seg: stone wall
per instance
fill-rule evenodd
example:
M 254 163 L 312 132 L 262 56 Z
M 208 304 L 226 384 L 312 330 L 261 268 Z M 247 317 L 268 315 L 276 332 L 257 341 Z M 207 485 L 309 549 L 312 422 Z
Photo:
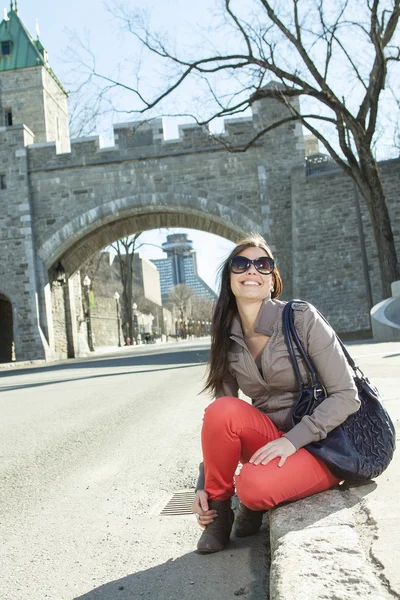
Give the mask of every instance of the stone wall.
M 118 327 L 116 307 L 116 301 L 112 298 L 107 298 L 99 296 L 95 296 L 95 307 L 91 309 L 92 330 L 93 332 L 95 346 L 99 347 L 104 346 L 113 346 L 118 347 Z M 122 330 L 120 330 L 120 339 L 122 346 L 124 343 Z
M 291 173 L 293 165 L 305 163 L 305 148 L 301 126 L 289 123 L 264 136 L 261 146 L 257 148 L 257 162 L 260 205 L 262 220 L 262 230 L 275 255 L 280 272 L 284 282 L 283 298 L 289 298 L 293 297 L 292 282 L 292 248 L 293 244 L 292 233 L 291 182 Z M 275 122 L 290 115 L 289 110 L 277 100 L 257 101 L 253 106 L 254 120 L 256 129 L 261 130 L 271 125 Z M 300 109 L 298 101 L 294 100 L 297 109 Z
M 118 144 L 123 146 L 100 149 L 98 138 L 71 143 L 71 154 L 57 154 L 55 144 L 32 146 L 29 150 L 31 188 L 36 217 L 35 229 L 37 236 L 39 254 L 49 268 L 61 255 L 68 271 L 73 272 L 91 255 L 119 237 L 138 231 L 166 226 L 194 227 L 236 239 L 241 231 L 260 230 L 260 212 L 256 149 L 244 154 L 229 154 L 209 136 L 202 135 L 202 148 L 196 138 L 184 136 L 180 141 L 158 143 L 148 146 L 129 146 L 125 140 L 130 138 L 123 128 L 118 128 Z
M 52 316 L 53 318 L 54 342 L 54 347 L 55 357 L 59 359 L 67 358 L 68 354 L 67 319 L 67 308 L 65 294 L 65 286 L 56 282 L 51 285 Z
M 12 109 L 13 123 L 19 125 L 24 124 L 31 130 L 35 137 L 35 143 L 39 143 L 53 141 L 58 143 L 59 152 L 68 152 L 70 148 L 67 106 L 67 95 L 52 75 L 45 67 L 38 66 L 29 68 L 1 72 L 0 76 L 1 88 L 1 102 L 3 113 L 6 108 Z
M 15 70 L 1 72 L 0 78 L 1 86 L 1 102 L 3 109 L 12 108 L 13 124 L 24 125 L 32 131 L 35 137 L 35 142 L 43 142 L 47 141 L 45 119 L 45 112 L 42 81 L 42 70 L 46 70 L 41 66 Z
M 361 246 L 355 196 L 356 192 L 353 182 L 339 169 L 332 165 L 332 171 L 318 173 L 306 177 L 303 166 L 294 169 L 292 175 L 293 263 L 293 295 L 309 301 L 317 306 L 340 333 L 364 332 L 370 329 L 369 311 L 366 284 L 363 268 Z M 400 253 L 400 199 L 398 192 L 400 181 L 400 160 L 393 160 L 381 164 L 382 176 L 387 197 L 397 249 Z M 379 265 L 370 216 L 364 200 L 359 198 L 367 259 L 368 271 L 374 304 L 382 300 Z
M 45 110 L 46 132 L 46 141 L 57 141 L 61 152 L 69 152 L 70 148 L 69 131 L 67 104 L 67 95 L 51 73 L 46 69 L 42 67 L 42 73 L 43 97 Z
M 85 356 L 89 354 L 87 326 L 83 304 L 83 292 L 81 284 L 81 274 L 79 271 L 67 280 L 70 287 L 71 311 L 74 315 L 75 318 L 71 317 L 71 327 L 73 328 L 74 340 L 74 356 L 76 357 Z
M 0 295 L 0 363 L 7 362 L 11 362 L 14 358 L 13 329 L 12 306 L 8 299 Z
M 25 146 L 33 141 L 32 133 L 24 126 L 15 126 L 11 128 L 0 128 L 0 172 L 5 175 L 5 189 L 0 189 L 0 292 L 11 301 L 13 309 L 14 338 L 17 358 L 45 358 L 48 349 L 46 341 L 40 327 L 37 300 L 36 263 L 35 244 L 29 188 L 27 155 Z

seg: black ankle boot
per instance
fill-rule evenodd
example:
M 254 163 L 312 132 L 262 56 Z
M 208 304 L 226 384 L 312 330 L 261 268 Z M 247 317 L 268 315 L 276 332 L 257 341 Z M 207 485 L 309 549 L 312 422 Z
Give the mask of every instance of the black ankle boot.
M 207 526 L 201 536 L 197 545 L 198 551 L 202 553 L 213 553 L 223 550 L 228 543 L 234 519 L 234 514 L 231 505 L 231 499 L 221 501 L 209 500 L 209 509 L 217 510 L 217 515 L 213 523 Z
M 260 530 L 262 522 L 263 515 L 265 511 L 254 511 L 249 509 L 241 503 L 240 503 L 238 511 L 235 518 L 233 532 L 234 536 L 239 537 L 244 537 L 252 535 L 256 533 Z

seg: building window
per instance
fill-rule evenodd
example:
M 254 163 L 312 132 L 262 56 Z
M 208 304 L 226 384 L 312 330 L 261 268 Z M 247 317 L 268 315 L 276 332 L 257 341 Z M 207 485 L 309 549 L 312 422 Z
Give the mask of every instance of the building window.
M 3 56 L 12 54 L 11 53 L 12 47 L 12 42 L 10 41 L 3 41 L 5 42 L 1 42 L 1 53 Z
M 6 189 L 6 175 L 4 174 L 0 174 L 0 190 L 2 190 Z
M 4 110 L 5 124 L 7 126 L 12 126 L 13 124 L 12 110 L 10 108 L 8 108 Z

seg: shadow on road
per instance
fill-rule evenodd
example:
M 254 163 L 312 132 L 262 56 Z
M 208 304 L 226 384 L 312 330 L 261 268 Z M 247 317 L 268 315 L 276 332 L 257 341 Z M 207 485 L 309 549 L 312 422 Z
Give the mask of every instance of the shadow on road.
M 196 552 L 192 552 L 174 560 L 170 559 L 164 563 L 111 582 L 96 588 L 74 599 L 75 600 L 191 600 L 232 600 L 237 597 L 246 600 L 267 600 L 269 584 L 269 536 L 267 530 L 257 535 L 244 539 L 233 538 L 225 551 L 210 555 L 201 555 Z
M 47 381 L 42 381 L 34 383 L 30 383 L 17 385 L 10 385 L 0 386 L 0 392 L 39 387 L 61 383 L 68 383 L 76 381 L 87 381 L 95 379 L 112 377 L 126 375 L 132 375 L 164 371 L 175 369 L 179 369 L 190 368 L 197 365 L 192 364 L 188 365 L 183 365 L 172 367 L 167 367 L 160 369 L 152 369 L 128 371 L 119 371 L 115 373 L 105 373 L 97 375 L 85 376 L 73 378 L 64 378 Z
M 86 359 L 77 361 L 73 360 L 55 364 L 42 366 L 0 371 L 0 378 L 20 376 L 23 375 L 42 373 L 49 373 L 62 370 L 77 370 L 93 368 L 100 368 L 158 365 L 182 365 L 190 363 L 202 363 L 207 362 L 209 354 L 209 349 L 188 349 L 183 350 L 155 353 L 140 355 L 116 356 L 99 358 L 93 357 Z
M 121 357 L 111 357 L 80 362 L 68 362 L 60 364 L 23 369 L 12 371 L 0 372 L 0 378 L 9 378 L 18 376 L 55 373 L 63 371 L 77 376 L 67 376 L 56 379 L 43 380 L 32 382 L 23 382 L 13 385 L 7 384 L 0 387 L 0 392 L 39 387 L 53 384 L 118 376 L 155 372 L 166 370 L 187 368 L 207 363 L 209 354 L 209 349 L 193 350 L 188 349 L 174 352 L 140 355 L 132 355 Z M 105 372 L 94 375 L 78 374 L 83 369 L 91 369 L 108 370 Z M 121 370 L 125 369 L 133 369 L 137 367 L 150 367 L 153 366 L 160 368 L 145 368 L 141 370 Z M 116 372 L 109 372 L 110 369 L 116 369 Z

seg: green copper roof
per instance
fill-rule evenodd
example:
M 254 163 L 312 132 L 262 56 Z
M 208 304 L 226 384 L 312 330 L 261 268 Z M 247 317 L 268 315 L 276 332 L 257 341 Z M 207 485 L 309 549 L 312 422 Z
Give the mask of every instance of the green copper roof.
M 63 90 L 61 85 L 48 63 L 47 54 L 39 39 L 34 40 L 19 17 L 17 9 L 11 8 L 7 16 L 0 24 L 0 72 L 25 68 L 41 65 L 47 69 Z

